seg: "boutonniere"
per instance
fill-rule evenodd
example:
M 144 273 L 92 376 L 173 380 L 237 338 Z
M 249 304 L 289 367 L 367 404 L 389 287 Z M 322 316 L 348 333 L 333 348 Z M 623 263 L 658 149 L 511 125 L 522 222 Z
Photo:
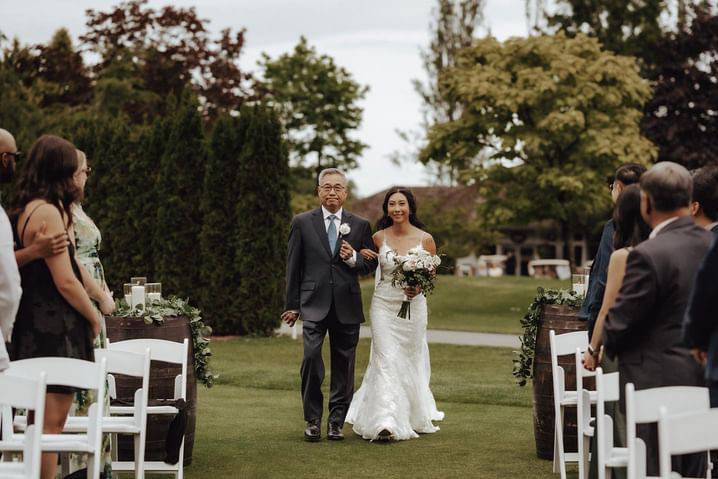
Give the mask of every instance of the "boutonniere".
M 339 229 L 339 233 L 344 237 L 350 234 L 351 230 L 351 228 L 349 224 L 348 223 L 344 223 L 340 225 Z

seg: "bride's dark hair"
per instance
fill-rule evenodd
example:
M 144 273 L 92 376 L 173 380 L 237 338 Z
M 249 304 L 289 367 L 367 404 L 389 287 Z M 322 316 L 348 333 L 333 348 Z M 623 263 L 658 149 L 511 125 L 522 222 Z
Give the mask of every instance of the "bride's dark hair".
M 418 219 L 416 201 L 414 196 L 410 189 L 399 186 L 395 186 L 388 190 L 382 203 L 383 216 L 377 223 L 377 230 L 382 230 L 393 225 L 393 221 L 388 213 L 388 203 L 391 196 L 397 193 L 400 193 L 405 196 L 409 205 L 409 223 L 423 230 L 426 226 Z

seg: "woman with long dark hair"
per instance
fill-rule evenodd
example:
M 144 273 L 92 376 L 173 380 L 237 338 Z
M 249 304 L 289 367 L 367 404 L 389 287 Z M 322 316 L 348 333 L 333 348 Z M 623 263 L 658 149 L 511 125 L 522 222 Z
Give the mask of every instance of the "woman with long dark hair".
M 44 227 L 51 236 L 66 230 L 70 239 L 69 247 L 63 252 L 27 263 L 20 268 L 21 282 L 23 292 L 12 337 L 11 348 L 12 361 L 36 357 L 66 357 L 93 361 L 93 339 L 100 333 L 101 315 L 94 307 L 82 283 L 80 270 L 76 261 L 71 207 L 81 196 L 81 189 L 76 185 L 75 177 L 80 167 L 78 152 L 69 141 L 50 135 L 42 135 L 32 147 L 27 160 L 19 175 L 14 206 L 11 214 L 17 247 L 32 243 L 35 237 Z M 43 431 L 48 434 L 61 434 L 76 391 L 71 388 L 48 386 Z M 44 453 L 42 459 L 42 478 L 54 478 L 58 454 Z
M 590 348 L 584 354 L 584 366 L 592 370 L 596 368 L 602 343 L 603 329 L 608 312 L 615 303 L 625 274 L 628 255 L 633 248 L 648 238 L 651 230 L 642 218 L 640 208 L 640 188 L 636 183 L 624 188 L 619 197 L 614 210 L 613 219 L 615 228 L 613 240 L 614 251 L 611 255 L 609 262 L 607 281 L 603 300 L 593 332 Z
M 378 221 L 377 232 L 373 237 L 378 254 L 369 250 L 362 250 L 361 254 L 367 258 L 379 257 L 376 286 L 371 305 L 371 318 L 372 340 L 370 359 L 361 387 L 354 395 L 346 421 L 352 424 L 354 432 L 368 440 L 404 440 L 418 437 L 418 433 L 432 433 L 440 430 L 431 422 L 443 420 L 444 414 L 438 410 L 429 385 L 431 372 L 426 334 L 428 317 L 426 298 L 418 288 L 403 288 L 392 285 L 392 272 L 395 267 L 394 257 L 406 255 L 410 249 L 422 249 L 435 256 L 436 246 L 432 236 L 423 230 L 424 226 L 418 218 L 415 197 L 409 189 L 395 186 L 387 192 L 383 202 L 383 217 Z M 412 299 L 410 319 L 396 318 L 404 298 Z

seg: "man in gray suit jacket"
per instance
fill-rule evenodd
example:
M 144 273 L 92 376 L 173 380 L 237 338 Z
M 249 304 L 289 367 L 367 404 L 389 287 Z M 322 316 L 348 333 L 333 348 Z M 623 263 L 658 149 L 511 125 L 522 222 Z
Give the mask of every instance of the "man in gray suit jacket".
M 347 181 L 343 172 L 334 168 L 323 170 L 319 176 L 318 193 L 322 207 L 297 215 L 292 221 L 289 238 L 286 277 L 286 306 L 281 318 L 292 327 L 300 317 L 303 323 L 304 357 L 301 368 L 301 389 L 306 427 L 303 437 L 312 443 L 321 439 L 321 421 L 323 410 L 323 395 L 320 389 L 324 378 L 324 365 L 322 357 L 322 347 L 327 331 L 329 331 L 331 355 L 331 386 L 327 437 L 331 440 L 343 440 L 342 428 L 354 390 L 355 352 L 359 337 L 360 323 L 364 322 L 359 276 L 372 273 L 377 267 L 377 259 L 367 260 L 357 253 L 362 249 L 375 249 L 369 222 L 342 209 L 347 196 Z
M 670 162 L 660 162 L 641 177 L 641 211 L 644 219 L 653 229 L 649 239 L 635 248 L 628 256 L 625 276 L 615 305 L 609 311 L 604 330 L 604 346 L 609 357 L 618 357 L 619 370 L 622 387 L 630 381 L 638 390 L 673 385 L 703 386 L 702 371 L 682 340 L 681 326 L 696 272 L 711 243 L 713 236 L 710 232 L 694 224 L 689 211 L 692 182 L 690 175 L 684 167 Z M 658 476 L 656 425 L 643 425 L 638 428 L 638 436 L 645 441 L 647 450 L 647 475 Z M 704 466 L 705 454 L 674 457 L 674 469 L 687 477 L 701 477 Z

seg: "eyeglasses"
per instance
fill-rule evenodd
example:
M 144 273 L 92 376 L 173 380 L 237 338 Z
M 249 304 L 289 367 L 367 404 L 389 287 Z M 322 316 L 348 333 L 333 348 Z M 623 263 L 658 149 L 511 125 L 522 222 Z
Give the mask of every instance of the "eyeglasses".
M 5 155 L 13 156 L 15 160 L 16 161 L 17 161 L 23 156 L 22 152 L 18 151 L 16 152 L 2 152 L 1 151 L 0 156 Z
M 341 193 L 345 191 L 346 189 L 344 186 L 340 185 L 330 185 L 326 184 L 319 187 L 322 192 L 327 193 L 331 192 L 333 190 L 337 193 Z
M 79 173 L 85 173 L 86 176 L 88 176 L 91 174 L 92 170 L 92 168 L 90 167 L 86 167 L 76 172 Z

